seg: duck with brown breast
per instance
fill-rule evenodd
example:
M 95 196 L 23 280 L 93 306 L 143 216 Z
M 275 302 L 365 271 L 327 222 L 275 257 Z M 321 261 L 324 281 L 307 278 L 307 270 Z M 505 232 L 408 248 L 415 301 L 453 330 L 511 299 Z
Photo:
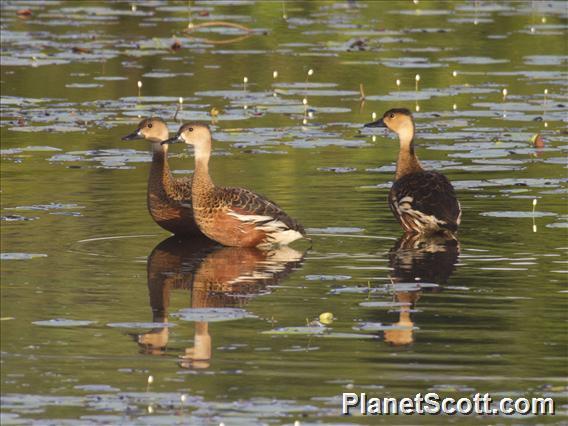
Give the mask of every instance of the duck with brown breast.
M 194 219 L 191 194 L 192 176 L 173 178 L 168 162 L 168 144 L 162 145 L 160 144 L 169 138 L 169 132 L 166 124 L 161 118 L 151 117 L 141 121 L 134 132 L 122 138 L 124 140 L 145 139 L 151 142 L 152 150 L 152 163 L 148 180 L 147 201 L 148 210 L 154 221 L 160 226 L 176 235 L 185 236 L 193 236 L 202 235 Z
M 195 170 L 193 178 L 191 193 L 195 220 L 203 233 L 210 238 L 226 246 L 251 247 L 273 245 L 286 245 L 298 239 L 307 237 L 302 225 L 286 214 L 278 205 L 262 196 L 246 189 L 240 188 L 219 187 L 214 184 L 209 174 L 209 161 L 211 154 L 212 137 L 209 127 L 203 124 L 190 123 L 182 125 L 174 137 L 162 142 L 163 146 L 171 143 L 182 142 L 195 147 Z

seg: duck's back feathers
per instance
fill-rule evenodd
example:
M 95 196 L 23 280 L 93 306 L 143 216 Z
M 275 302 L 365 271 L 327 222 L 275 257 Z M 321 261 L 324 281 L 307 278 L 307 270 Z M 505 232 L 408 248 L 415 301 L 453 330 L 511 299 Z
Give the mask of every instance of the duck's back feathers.
M 431 171 L 423 171 L 406 175 L 395 182 L 392 187 L 389 194 L 389 205 L 395 216 L 399 221 L 406 232 L 423 233 L 432 233 L 448 231 L 453 233 L 457 230 L 461 217 L 461 208 L 456 198 L 453 186 L 445 176 L 439 173 Z

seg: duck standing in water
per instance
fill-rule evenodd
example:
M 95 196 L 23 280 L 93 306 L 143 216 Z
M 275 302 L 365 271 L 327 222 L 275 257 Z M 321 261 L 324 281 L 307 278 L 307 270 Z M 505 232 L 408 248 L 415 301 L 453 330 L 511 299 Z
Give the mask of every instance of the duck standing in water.
M 437 172 L 424 170 L 414 152 L 415 124 L 411 113 L 408 109 L 398 108 L 387 111 L 382 118 L 374 122 L 365 124 L 365 127 L 384 127 L 396 133 L 399 137 L 400 147 L 396 168 L 395 181 L 389 193 L 388 201 L 390 208 L 406 233 L 427 234 L 443 233 L 452 236 L 456 232 L 461 220 L 461 207 L 455 195 L 453 186 L 445 176 Z
M 193 178 L 191 195 L 195 220 L 203 233 L 210 238 L 226 246 L 250 247 L 271 245 L 275 244 L 286 245 L 306 235 L 302 225 L 297 222 L 285 213 L 279 206 L 265 198 L 246 189 L 219 187 L 215 186 L 209 174 L 209 161 L 211 154 L 212 137 L 208 126 L 201 124 L 184 124 L 178 131 L 176 136 L 165 141 L 161 144 L 181 142 L 195 146 L 195 170 Z
M 153 117 L 142 120 L 134 132 L 122 138 L 124 140 L 145 139 L 151 141 L 152 151 L 152 163 L 148 182 L 147 199 L 148 210 L 154 221 L 160 226 L 176 235 L 191 236 L 203 235 L 196 224 L 193 214 L 191 197 L 192 177 L 174 178 L 169 167 L 167 156 L 168 146 L 160 143 L 168 139 L 169 133 L 166 123 L 160 118 Z

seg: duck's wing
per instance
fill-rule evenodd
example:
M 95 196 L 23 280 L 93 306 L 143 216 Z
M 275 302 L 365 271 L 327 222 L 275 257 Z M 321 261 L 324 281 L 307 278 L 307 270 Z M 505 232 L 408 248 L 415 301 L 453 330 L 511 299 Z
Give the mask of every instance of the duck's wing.
M 417 231 L 433 231 L 446 229 L 452 232 L 457 231 L 461 216 L 461 207 L 456 198 L 454 188 L 446 177 L 438 172 L 425 171 L 407 175 L 396 181 L 393 185 L 389 194 L 389 205 L 404 227 Z
M 228 214 L 246 223 L 253 223 L 257 226 L 276 231 L 292 230 L 296 231 L 305 237 L 305 232 L 303 226 L 284 212 L 276 203 L 260 195 L 246 189 L 240 188 L 219 188 L 216 192 L 216 197 L 221 204 L 227 206 L 229 211 Z

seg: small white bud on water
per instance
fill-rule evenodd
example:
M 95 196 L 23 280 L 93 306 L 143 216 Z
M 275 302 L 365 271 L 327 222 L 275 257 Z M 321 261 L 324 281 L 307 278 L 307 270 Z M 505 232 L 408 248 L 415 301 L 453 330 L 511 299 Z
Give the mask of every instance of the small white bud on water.
M 152 406 L 153 405 L 148 405 L 147 410 L 148 413 L 151 414 L 155 411 L 154 410 Z
M 372 112 L 372 119 L 373 121 L 376 120 L 377 116 L 376 112 Z
M 137 11 L 137 7 L 136 5 L 132 5 L 131 8 L 132 12 L 136 12 Z
M 399 79 L 397 79 L 396 82 L 397 87 L 400 87 L 401 83 L 401 80 Z
M 308 122 L 309 121 L 305 118 L 304 118 L 302 123 L 304 124 L 302 125 L 306 125 Z
M 139 81 L 137 83 L 138 88 L 141 88 L 142 87 L 142 83 L 143 82 Z
M 548 89 L 544 89 L 544 94 L 547 95 L 548 93 Z
M 273 74 L 273 79 L 276 79 L 278 76 L 278 71 L 274 70 L 272 76 Z
M 535 33 L 535 28 L 533 27 L 531 27 L 530 30 L 531 33 Z
M 313 69 L 309 69 L 308 72 L 308 76 L 312 76 L 314 74 L 314 70 Z
M 457 110 L 457 104 L 454 103 L 452 108 L 453 108 L 454 111 Z
M 248 83 L 248 78 L 245 76 L 243 79 L 243 81 L 245 84 Z
M 222 421 L 221 423 L 220 421 L 219 426 L 225 426 L 225 425 Z
M 536 233 L 537 231 L 537 225 L 535 224 L 533 224 L 533 233 Z
M 183 97 L 179 97 L 178 102 L 180 103 L 178 104 L 183 104 Z
M 415 108 L 416 112 L 419 112 L 420 110 L 420 106 L 417 104 Z
M 541 21 L 543 24 L 547 22 L 547 21 L 546 17 L 542 17 Z
M 548 127 L 548 123 L 546 122 L 544 122 L 544 127 L 547 128 Z
M 183 404 L 186 401 L 187 397 L 187 395 L 186 394 L 182 394 L 180 397 L 180 400 Z
M 416 6 L 419 2 L 419 0 L 413 0 L 413 2 Z
M 314 112 L 310 111 L 308 113 L 308 118 L 313 118 L 313 113 Z
M 419 82 L 420 80 L 420 75 L 418 74 L 416 74 L 415 77 L 416 82 Z
M 296 420 L 294 423 L 294 426 L 301 426 L 301 425 L 300 421 Z
M 454 77 L 457 77 L 458 73 L 458 72 L 454 70 L 452 73 L 453 78 Z
M 476 25 L 478 25 L 479 22 L 477 18 L 474 18 L 473 24 Z
M 307 106 L 308 102 L 307 98 L 303 98 L 302 102 L 305 106 L 306 104 Z
M 375 142 L 376 142 L 376 137 L 374 134 L 372 137 L 372 141 Z
M 508 95 L 508 91 L 507 89 L 503 89 L 502 92 L 503 97 L 506 97 Z
M 151 374 L 150 376 L 148 376 L 147 382 L 148 384 L 152 384 L 154 380 L 154 378 Z
M 537 198 L 533 199 L 533 203 L 532 201 L 533 207 L 536 207 L 537 203 L 537 199 L 535 199 Z
M 243 107 L 244 110 L 247 110 L 248 109 L 248 105 L 245 104 Z

